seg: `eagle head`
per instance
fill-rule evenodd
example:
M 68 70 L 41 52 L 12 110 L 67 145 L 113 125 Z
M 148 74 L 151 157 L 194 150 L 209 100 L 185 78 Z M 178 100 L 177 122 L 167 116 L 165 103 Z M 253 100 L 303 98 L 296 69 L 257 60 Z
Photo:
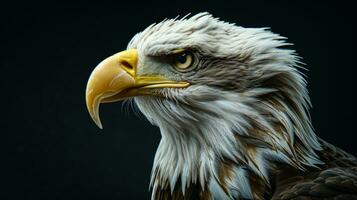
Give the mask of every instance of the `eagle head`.
M 126 50 L 115 54 L 101 62 L 93 71 L 87 84 L 86 97 L 87 107 L 91 116 L 98 126 L 102 127 L 99 117 L 99 104 L 118 101 L 131 98 L 149 121 L 160 128 L 162 138 L 157 150 L 153 166 L 151 182 L 153 189 L 153 198 L 157 198 L 163 190 L 172 195 L 176 192 L 184 195 L 193 187 L 197 187 L 212 197 L 230 197 L 255 198 L 259 193 L 250 188 L 252 177 L 263 185 L 269 182 L 269 170 L 274 167 L 275 162 L 283 163 L 298 169 L 303 169 L 307 166 L 314 166 L 320 162 L 315 152 L 321 148 L 312 128 L 308 112 L 310 104 L 304 78 L 298 69 L 300 62 L 294 51 L 286 48 L 287 44 L 284 37 L 273 33 L 266 28 L 246 28 L 221 21 L 207 13 L 201 13 L 180 19 L 170 19 L 151 25 L 133 37 Z

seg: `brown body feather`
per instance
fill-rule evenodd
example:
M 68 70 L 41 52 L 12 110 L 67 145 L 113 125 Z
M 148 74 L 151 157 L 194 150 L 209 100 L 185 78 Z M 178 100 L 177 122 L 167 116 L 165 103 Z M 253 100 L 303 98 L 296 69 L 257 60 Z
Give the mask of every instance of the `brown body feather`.
M 305 171 L 300 171 L 289 168 L 284 168 L 280 169 L 275 177 L 275 190 L 272 199 L 277 200 L 283 199 L 290 200 L 308 200 L 312 199 L 321 200 L 342 200 L 357 199 L 357 159 L 353 156 L 338 148 L 326 142 L 322 141 L 321 142 L 323 150 L 319 152 L 319 157 L 325 164 L 321 165 L 319 169 L 309 169 Z

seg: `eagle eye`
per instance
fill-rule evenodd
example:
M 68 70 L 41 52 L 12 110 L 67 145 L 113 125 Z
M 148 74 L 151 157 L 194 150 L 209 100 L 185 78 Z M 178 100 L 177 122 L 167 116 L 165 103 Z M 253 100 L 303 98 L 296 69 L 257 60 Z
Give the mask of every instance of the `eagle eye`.
M 186 70 L 190 67 L 192 66 L 194 59 L 193 54 L 191 52 L 187 51 L 183 51 L 183 52 L 173 55 L 173 66 L 177 69 L 183 71 L 181 70 Z

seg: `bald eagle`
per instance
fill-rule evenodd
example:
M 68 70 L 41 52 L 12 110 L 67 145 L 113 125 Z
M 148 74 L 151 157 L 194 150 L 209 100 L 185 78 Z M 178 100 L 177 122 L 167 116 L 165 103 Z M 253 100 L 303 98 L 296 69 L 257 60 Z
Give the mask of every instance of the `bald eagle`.
M 209 13 L 200 13 L 190 17 L 170 19 L 151 25 L 133 37 L 126 50 L 115 54 L 101 62 L 93 71 L 87 84 L 86 95 L 87 107 L 91 116 L 97 125 L 102 128 L 99 116 L 99 104 L 113 102 L 131 98 L 143 114 L 152 124 L 159 127 L 162 137 L 155 156 L 151 177 L 152 199 L 357 199 L 357 159 L 353 156 L 317 137 L 311 125 L 309 113 L 310 102 L 304 76 L 299 70 L 301 63 L 295 51 L 288 49 L 285 38 L 265 28 L 245 28 L 213 18 Z

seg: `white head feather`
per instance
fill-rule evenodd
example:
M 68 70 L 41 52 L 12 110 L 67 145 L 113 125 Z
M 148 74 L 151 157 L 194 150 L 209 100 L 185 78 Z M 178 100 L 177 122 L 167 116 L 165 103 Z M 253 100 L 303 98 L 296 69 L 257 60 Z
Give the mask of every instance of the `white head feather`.
M 320 145 L 313 131 L 308 113 L 310 103 L 304 78 L 297 69 L 299 62 L 295 52 L 282 47 L 287 45 L 282 37 L 264 28 L 244 28 L 218 20 L 207 13 L 201 13 L 189 18 L 167 20 L 150 26 L 142 32 L 136 35 L 129 44 L 127 48 L 137 48 L 139 55 L 138 74 L 159 74 L 174 80 L 185 80 L 193 84 L 185 89 L 167 89 L 155 91 L 167 97 L 143 96 L 135 98 L 136 104 L 149 121 L 160 128 L 162 138 L 155 157 L 152 175 L 153 196 L 156 190 L 169 187 L 172 191 L 179 182 L 183 191 L 193 183 L 209 184 L 212 195 L 224 195 L 228 198 L 238 196 L 251 198 L 246 176 L 247 170 L 253 172 L 265 181 L 269 181 L 269 169 L 276 160 L 300 169 L 320 163 L 315 151 L 320 149 Z M 186 73 L 178 73 L 155 58 L 168 54 L 177 49 L 194 49 L 198 60 L 196 70 Z M 230 192 L 220 194 L 218 173 L 219 161 L 229 160 L 237 164 L 234 178 L 241 181 L 225 180 L 229 186 Z

